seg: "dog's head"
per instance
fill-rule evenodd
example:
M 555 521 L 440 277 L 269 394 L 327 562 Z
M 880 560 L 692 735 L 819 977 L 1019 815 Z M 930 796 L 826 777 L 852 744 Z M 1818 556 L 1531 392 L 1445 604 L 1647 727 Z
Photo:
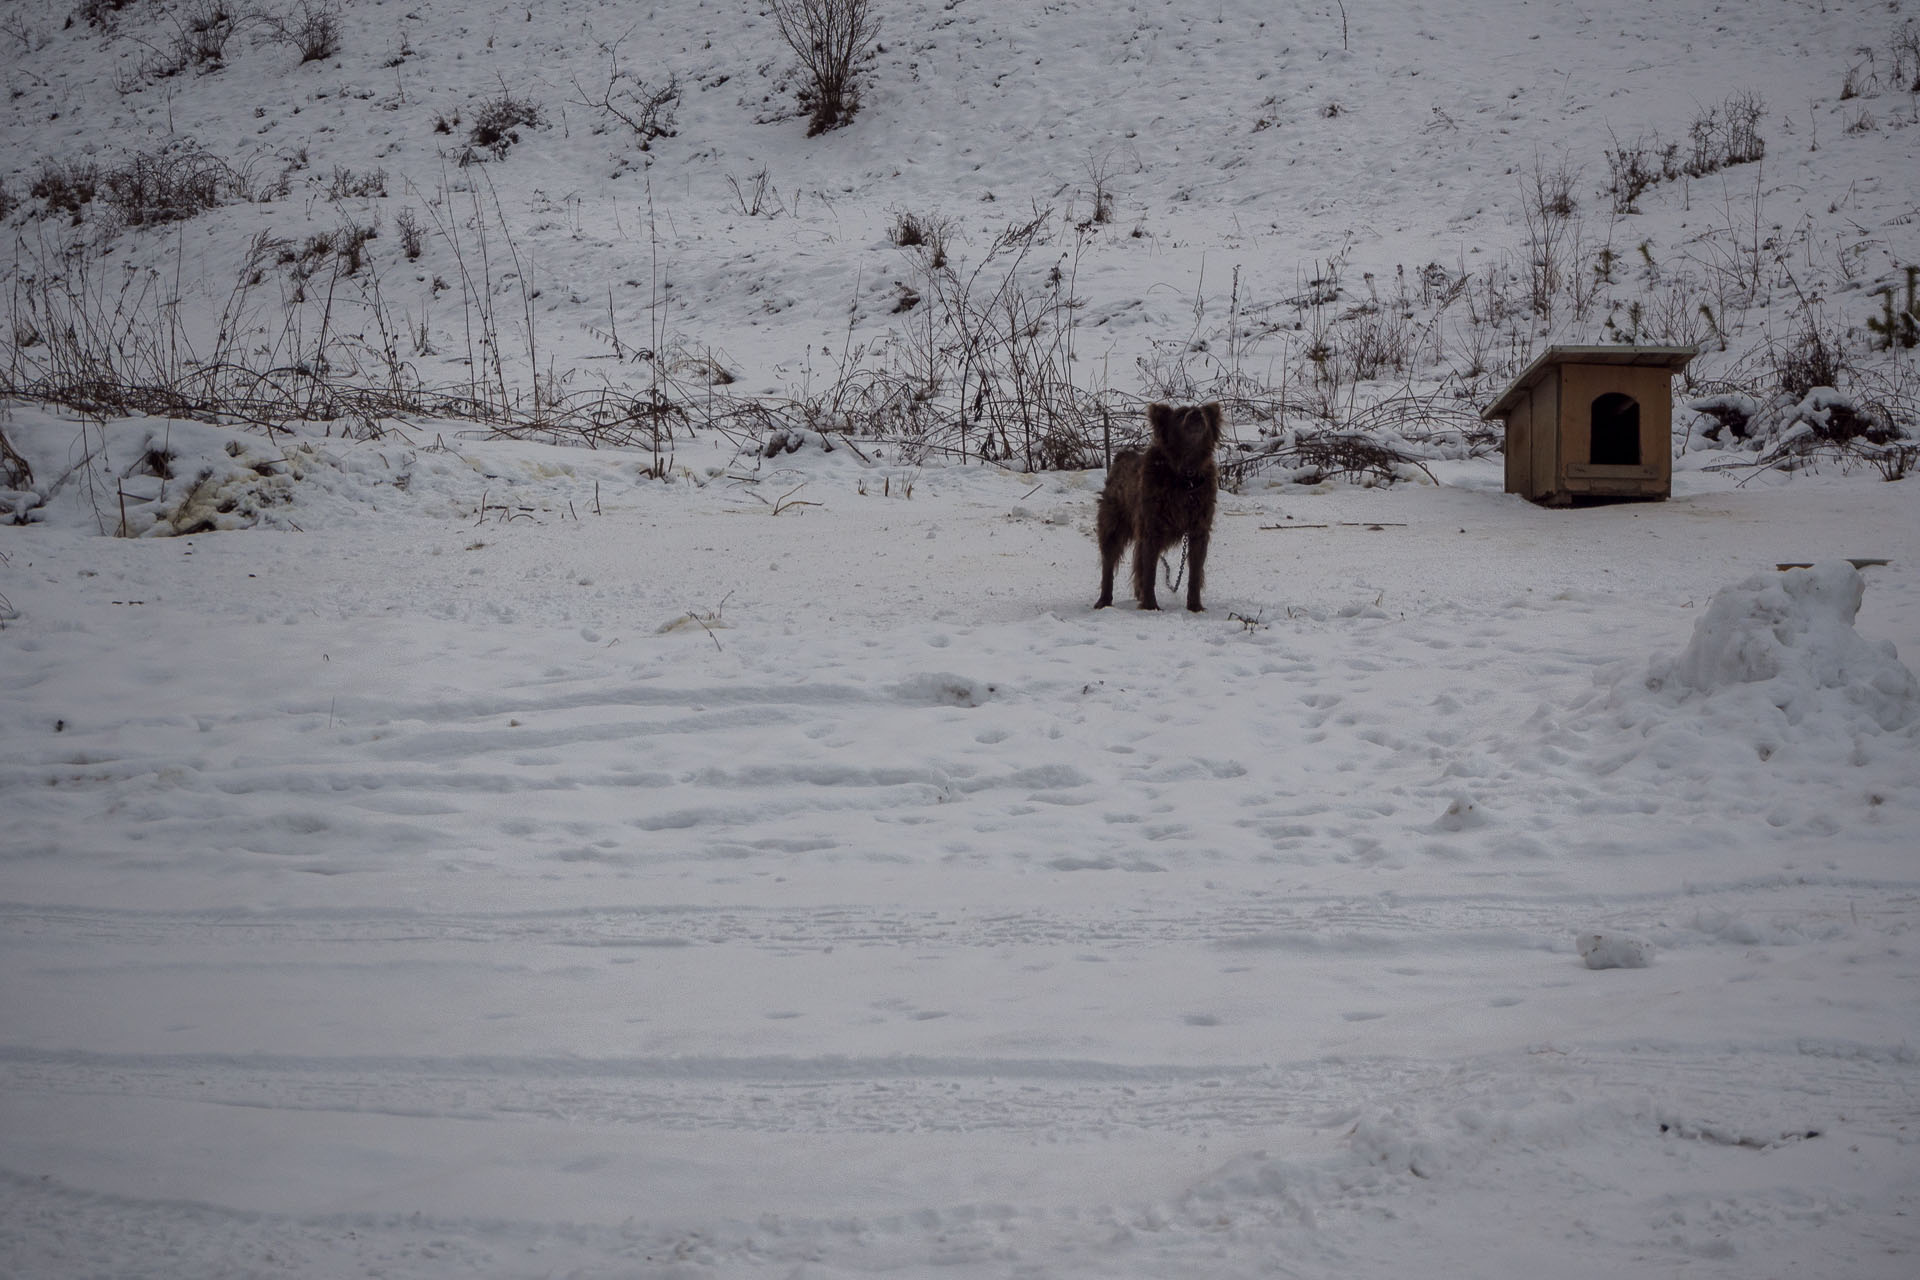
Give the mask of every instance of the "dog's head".
M 1197 406 L 1173 406 L 1159 402 L 1148 406 L 1148 418 L 1154 441 L 1183 471 L 1197 470 L 1211 460 L 1221 438 L 1223 418 L 1221 404 L 1214 402 Z

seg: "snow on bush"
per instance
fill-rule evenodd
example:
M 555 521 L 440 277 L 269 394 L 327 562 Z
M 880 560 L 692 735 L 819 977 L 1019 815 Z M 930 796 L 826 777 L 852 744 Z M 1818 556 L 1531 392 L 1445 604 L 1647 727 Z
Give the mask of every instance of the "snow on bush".
M 1883 446 L 1908 437 L 1910 433 L 1882 406 L 1827 386 L 1816 386 L 1799 395 L 1783 392 L 1765 399 L 1735 392 L 1686 401 L 1685 408 L 1713 419 L 1714 425 L 1695 437 L 1697 449 L 1737 445 L 1758 452 L 1806 452 L 1821 445 L 1860 442 L 1868 446 Z M 1721 440 L 1723 430 L 1731 439 Z

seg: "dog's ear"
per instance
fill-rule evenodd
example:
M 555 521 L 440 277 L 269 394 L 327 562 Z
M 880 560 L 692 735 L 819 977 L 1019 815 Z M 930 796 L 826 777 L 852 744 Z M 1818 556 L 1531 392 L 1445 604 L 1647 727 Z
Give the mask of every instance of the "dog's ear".
M 1209 432 L 1209 448 L 1217 447 L 1222 437 L 1223 427 L 1223 410 L 1220 402 L 1211 402 L 1202 406 L 1201 411 Z
M 1155 440 L 1164 440 L 1168 429 L 1173 424 L 1174 414 L 1172 406 L 1164 403 L 1153 403 L 1148 406 L 1147 417 L 1151 432 Z

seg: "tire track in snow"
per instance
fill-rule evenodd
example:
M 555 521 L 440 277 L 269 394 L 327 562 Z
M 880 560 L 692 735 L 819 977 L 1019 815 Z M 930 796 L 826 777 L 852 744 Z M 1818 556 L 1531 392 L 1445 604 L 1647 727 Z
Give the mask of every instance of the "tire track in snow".
M 1470 946 L 1533 949 L 1579 922 L 1661 921 L 1731 945 L 1782 945 L 1808 940 L 1902 934 L 1913 927 L 1920 901 L 1898 882 L 1773 877 L 1718 885 L 1692 884 L 1677 892 L 1614 896 L 1610 911 L 1596 914 L 1588 895 L 1513 897 L 1334 896 L 1281 892 L 1245 895 L 1210 909 L 1169 910 L 1151 905 L 1009 909 L 810 904 L 757 907 L 651 904 L 503 912 L 443 912 L 409 908 L 138 910 L 0 902 L 0 933 L 8 938 L 92 944 L 210 948 L 398 942 L 510 943 L 587 948 L 742 945 L 777 950 L 911 943 L 944 948 L 993 948 L 1023 944 L 1069 944 L 1093 947 L 1183 944 L 1229 951 L 1271 949 L 1393 950 L 1402 940 L 1442 949 Z
M 1663 1046 L 1563 1050 L 1541 1045 L 1520 1058 L 1446 1064 L 1394 1058 L 1342 1058 L 1295 1064 L 1141 1065 L 1086 1060 L 835 1056 L 820 1058 L 641 1057 L 600 1059 L 490 1055 L 467 1057 L 107 1054 L 0 1046 L 0 1090 L 163 1099 L 227 1106 L 508 1122 L 537 1119 L 675 1130 L 848 1133 L 1001 1131 L 1061 1137 L 1116 1131 L 1161 1131 L 1197 1135 L 1338 1127 L 1383 1099 L 1422 1099 L 1422 1109 L 1433 1114 L 1498 1098 L 1507 1090 L 1553 1088 L 1589 1103 L 1611 1102 L 1691 1137 L 1753 1147 L 1816 1132 L 1841 1120 L 1858 1129 L 1910 1132 L 1920 1121 L 1920 1058 L 1908 1046 L 1809 1041 L 1781 1045 Z
M 1140 1066 L 1093 1061 L 831 1057 L 812 1059 L 641 1058 L 606 1060 L 489 1057 L 483 1059 L 309 1058 L 262 1055 L 106 1055 L 0 1048 L 0 1088 L 65 1093 L 155 1097 L 223 1105 L 505 1121 L 538 1117 L 591 1124 L 771 1132 L 1022 1131 L 1056 1136 L 1125 1129 L 1193 1132 L 1258 1123 L 1302 1122 L 1334 1104 L 1351 1105 L 1364 1089 L 1396 1087 L 1412 1069 L 1390 1064 L 1283 1072 L 1263 1067 Z

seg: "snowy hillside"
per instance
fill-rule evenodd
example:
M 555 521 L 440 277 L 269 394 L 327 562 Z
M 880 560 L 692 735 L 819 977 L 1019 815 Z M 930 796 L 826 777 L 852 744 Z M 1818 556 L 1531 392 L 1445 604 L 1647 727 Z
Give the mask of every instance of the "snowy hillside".
M 505 5 L 429 0 L 17 0 L 0 13 L 0 219 L 12 243 L 0 276 L 0 1273 L 12 1276 L 1701 1276 L 1910 1277 L 1920 1242 L 1920 907 L 1920 527 L 1912 498 L 1920 373 L 1904 336 L 1920 242 L 1920 12 L 1910 4 L 1130 3 L 881 2 L 849 121 L 812 135 L 794 54 L 759 0 Z M 1503 493 L 1499 440 L 1477 414 L 1548 343 L 1697 344 L 1679 385 L 1672 500 L 1550 511 Z M 1231 436 L 1202 614 L 1093 610 L 1100 463 L 1153 398 L 1224 400 Z
M 1028 462 L 1086 462 L 1085 421 L 1100 407 L 1156 396 L 1226 395 L 1244 437 L 1354 421 L 1357 407 L 1397 397 L 1451 437 L 1546 340 L 1640 340 L 1705 348 L 1687 387 L 1768 397 L 1812 337 L 1832 353 L 1822 372 L 1913 428 L 1912 358 L 1868 322 L 1910 326 L 1920 141 L 1920 20 L 1894 4 L 1599 7 L 1508 0 L 1428 5 L 888 3 L 856 74 L 860 107 L 847 126 L 808 137 L 795 59 L 763 3 L 286 3 L 263 0 L 21 0 L 9 8 L 9 101 L 0 117 L 0 172 L 10 213 L 8 380 L 93 404 L 102 368 L 150 388 L 277 418 L 320 401 L 368 430 L 457 396 L 523 421 L 618 408 L 671 432 L 689 416 L 764 429 L 763 413 L 902 436 L 919 448 L 975 452 L 1006 399 L 1038 400 L 1076 439 L 985 441 Z M 300 60 L 316 15 L 336 38 L 330 56 Z

